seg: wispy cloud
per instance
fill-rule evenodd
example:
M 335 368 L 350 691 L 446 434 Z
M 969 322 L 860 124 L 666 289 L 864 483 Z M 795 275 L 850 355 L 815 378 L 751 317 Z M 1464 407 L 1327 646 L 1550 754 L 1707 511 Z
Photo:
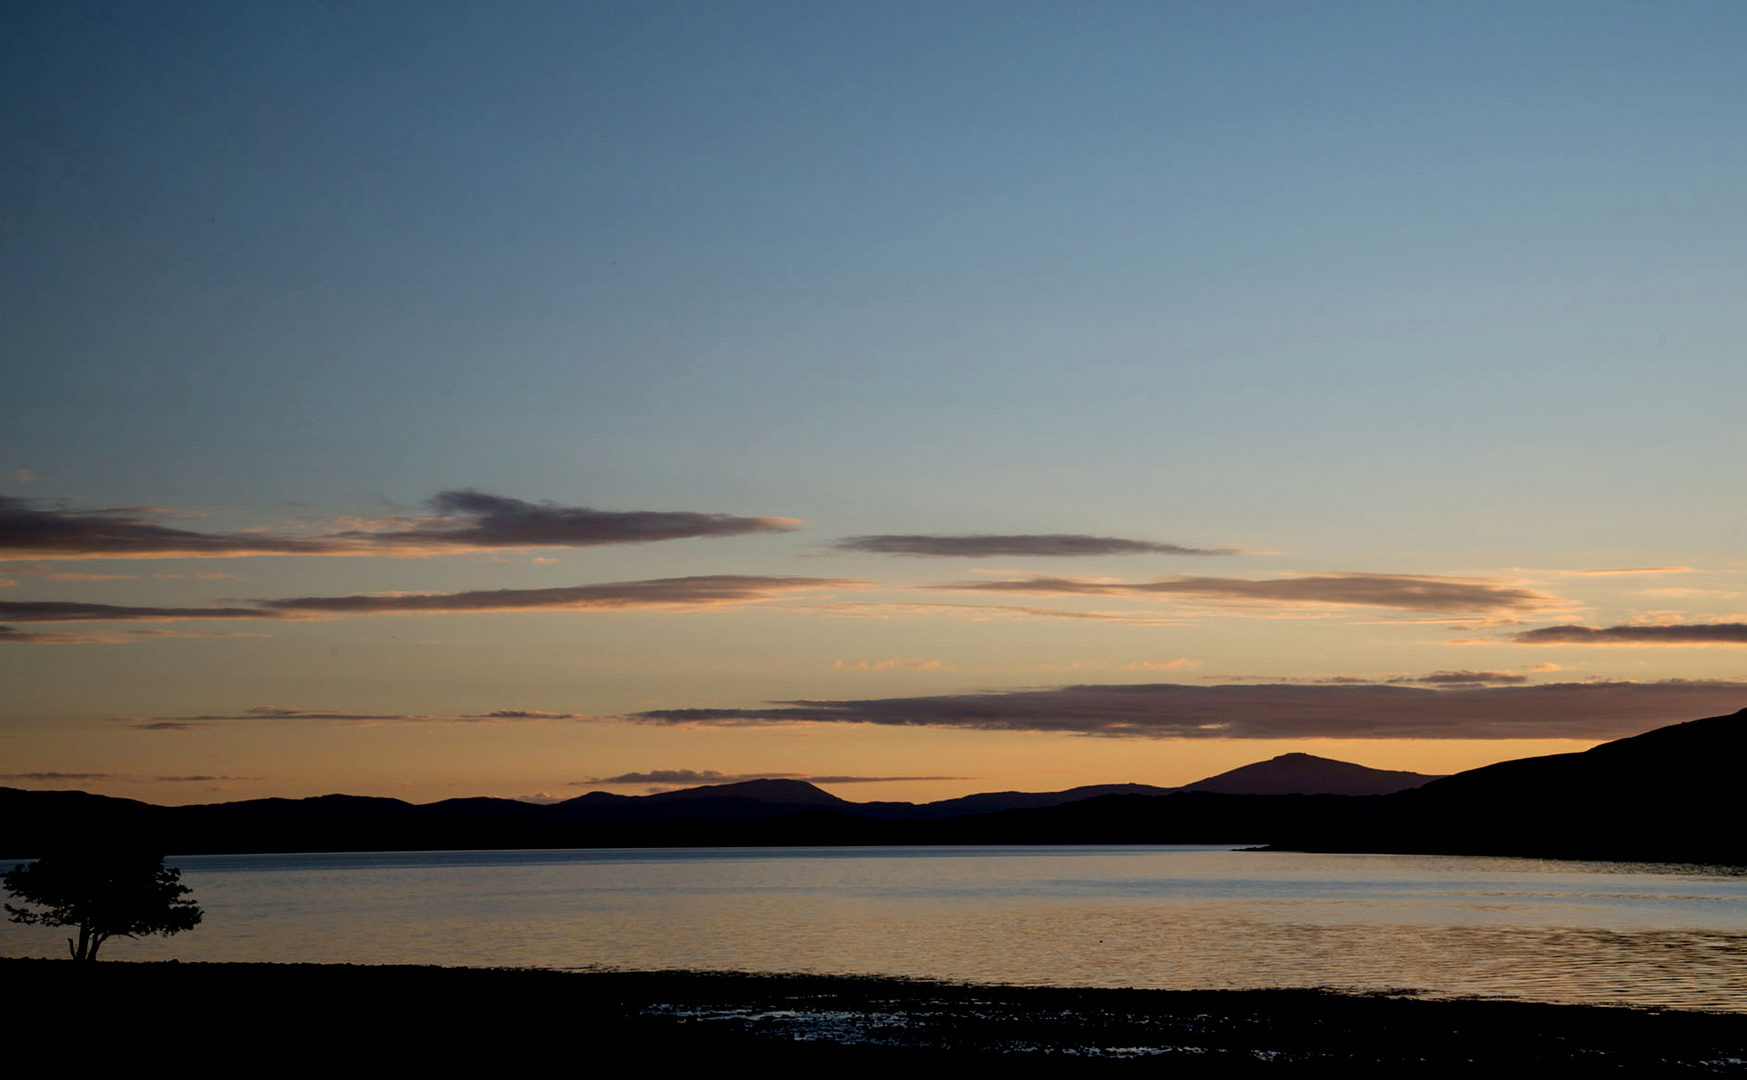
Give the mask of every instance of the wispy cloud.
M 632 714 L 628 719 L 663 725 L 857 724 L 1185 739 L 1422 738 L 1439 739 L 1602 739 L 1635 733 L 1660 724 L 1737 710 L 1747 704 L 1747 682 L 1669 680 L 1658 682 L 1600 682 L 1443 689 L 1396 685 L 1084 685 L 1045 689 L 880 699 L 779 701 L 755 708 L 656 709 Z
M 258 780 L 262 777 L 225 774 L 196 774 L 192 775 L 164 775 L 154 776 L 150 778 L 152 782 L 190 783 L 223 782 Z
M 1559 664 L 1541 664 L 1530 668 L 1526 671 L 1450 670 L 1441 669 L 1427 674 L 1396 674 L 1374 675 L 1342 674 L 1305 676 L 1223 673 L 1204 676 L 1208 682 L 1239 682 L 1302 685 L 1406 685 L 1457 688 L 1496 685 L 1524 685 L 1530 682 L 1530 674 L 1559 670 Z
M 1439 670 L 1426 675 L 1410 677 L 1401 681 L 1433 686 L 1516 685 L 1527 684 L 1529 676 L 1509 671 L 1464 670 Z
M 10 643 L 56 645 L 61 644 L 101 644 L 114 645 L 135 643 L 139 641 L 162 638 L 261 638 L 270 636 L 262 633 L 240 632 L 178 631 L 159 629 L 86 630 L 72 631 L 27 631 L 9 626 L 0 626 L 0 644 Z
M 990 621 L 1034 619 L 1056 619 L 1115 622 L 1151 626 L 1176 626 L 1187 625 L 1183 619 L 1142 612 L 1074 610 L 1032 606 L 955 603 L 914 603 L 829 602 L 786 606 L 852 618 L 887 619 L 897 617 L 937 615 L 974 621 Z
M 123 644 L 127 639 L 113 632 L 84 632 L 23 630 L 12 626 L 0 625 L 0 644 L 27 644 L 50 645 L 81 644 Z
M 57 601 L 0 601 L 0 620 L 16 622 L 106 622 L 129 621 L 171 621 L 201 619 L 254 619 L 279 617 L 276 612 L 250 607 L 212 607 L 208 608 L 118 605 Z
M 849 537 L 833 544 L 838 550 L 920 557 L 1081 557 L 1138 554 L 1158 554 L 1192 556 L 1239 555 L 1240 549 L 1227 547 L 1203 548 L 1151 541 L 1079 534 L 958 535 L 908 534 L 881 534 Z
M 225 722 L 314 721 L 363 726 L 382 724 L 482 724 L 565 721 L 590 719 L 581 714 L 519 709 L 503 709 L 471 714 L 432 714 L 376 713 L 274 706 L 255 706 L 237 712 L 149 717 L 116 717 L 115 720 L 140 730 L 157 731 L 179 731 L 196 730 Z
M 1659 566 L 1562 570 L 1547 572 L 1561 576 L 1625 576 L 1692 573 L 1698 572 L 1695 568 L 1679 565 Z
M 793 530 L 802 524 L 794 519 L 676 511 L 607 511 L 526 501 L 470 490 L 443 491 L 429 501 L 432 514 L 399 516 L 373 521 L 353 521 L 305 536 L 265 530 L 207 533 L 161 524 L 162 511 L 140 507 L 85 509 L 41 505 L 35 500 L 0 495 L 0 558 L 17 560 L 215 558 L 274 555 L 321 556 L 426 556 L 490 550 L 617 545 L 700 537 L 719 537 Z
M 1086 578 L 1038 577 L 1000 580 L 938 583 L 927 588 L 983 592 L 1046 595 L 1073 595 L 1175 597 L 1251 605 L 1371 607 L 1421 612 L 1464 613 L 1539 610 L 1560 606 L 1563 601 L 1550 594 L 1498 579 L 1367 573 L 1329 573 L 1286 578 L 1256 579 L 1194 576 L 1179 576 L 1151 582 L 1116 582 Z
M 57 570 L 51 563 L 21 563 L 7 567 L 6 572 L 20 576 L 26 576 L 66 583 L 101 583 L 133 579 L 136 575 Z
M 80 782 L 103 781 L 123 778 L 125 774 L 94 772 L 74 772 L 40 771 L 34 772 L 0 774 L 0 780 L 9 781 L 54 782 Z
M 59 601 L 0 601 L 0 620 L 11 622 L 102 622 L 306 618 L 382 614 L 650 608 L 693 608 L 756 603 L 815 589 L 859 587 L 867 583 L 846 579 L 728 575 L 710 575 L 537 589 L 511 589 L 434 593 L 368 594 L 345 596 L 284 598 L 251 602 L 255 606 L 209 607 L 132 606 Z M 12 640 L 43 640 L 41 635 L 19 635 Z
M 954 671 L 953 666 L 940 661 L 918 658 L 889 657 L 884 659 L 874 661 L 862 660 L 851 661 L 837 660 L 831 666 L 831 671 L 843 673 L 882 673 L 900 671 L 920 672 L 927 671 Z
M 94 782 L 115 781 L 141 783 L 145 782 L 168 783 L 203 783 L 257 780 L 262 777 L 220 774 L 170 775 L 147 775 L 135 773 L 73 772 L 41 771 L 20 773 L 0 774 L 0 781 L 23 781 L 60 783 L 75 782 Z
M 1747 645 L 1747 622 L 1705 624 L 1632 624 L 1601 627 L 1578 625 L 1559 625 L 1521 632 L 1511 636 L 1510 640 L 1520 644 L 1543 645 L 1647 645 L 1682 646 Z
M 309 597 L 261 601 L 261 607 L 275 613 L 346 615 L 402 613 L 608 609 L 657 607 L 703 607 L 753 603 L 804 590 L 857 587 L 867 583 L 846 579 L 728 575 L 709 575 L 552 588 L 487 590 L 451 593 Z

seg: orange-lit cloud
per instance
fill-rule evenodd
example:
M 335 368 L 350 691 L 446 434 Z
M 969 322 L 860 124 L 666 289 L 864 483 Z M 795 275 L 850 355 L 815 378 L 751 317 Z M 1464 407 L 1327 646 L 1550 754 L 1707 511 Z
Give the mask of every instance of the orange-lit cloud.
M 1004 580 L 937 583 L 928 588 L 1043 595 L 1113 595 L 1182 597 L 1223 603 L 1387 608 L 1419 612 L 1472 613 L 1547 609 L 1563 604 L 1553 595 L 1495 579 L 1367 573 L 1330 573 L 1286 578 L 1263 579 L 1181 576 L 1148 582 L 1114 582 L 1080 578 L 1040 577 Z
M 1735 711 L 1747 704 L 1747 682 L 1669 680 L 1658 682 L 1596 682 L 1474 688 L 1433 689 L 1401 685 L 1083 685 L 1049 689 L 881 699 L 780 701 L 754 708 L 657 709 L 632 714 L 628 719 L 663 725 L 861 724 L 999 731 L 1026 731 L 1173 739 L 1419 738 L 1424 739 L 1605 739 L 1638 732 L 1660 724 Z
M 443 491 L 429 501 L 433 514 L 400 516 L 302 536 L 256 531 L 205 533 L 160 524 L 148 508 L 118 507 L 89 510 L 38 506 L 34 500 L 0 495 L 0 559 L 122 559 L 223 558 L 271 555 L 324 556 L 422 556 L 493 550 L 632 544 L 674 539 L 788 531 L 800 527 L 799 520 L 679 511 L 606 511 L 519 500 L 471 490 Z
M 1198 556 L 1233 555 L 1241 553 L 1236 547 L 1200 548 L 1160 542 L 1078 534 L 960 535 L 882 534 L 850 537 L 833 544 L 838 550 L 923 557 L 1078 557 L 1135 554 L 1156 554 Z

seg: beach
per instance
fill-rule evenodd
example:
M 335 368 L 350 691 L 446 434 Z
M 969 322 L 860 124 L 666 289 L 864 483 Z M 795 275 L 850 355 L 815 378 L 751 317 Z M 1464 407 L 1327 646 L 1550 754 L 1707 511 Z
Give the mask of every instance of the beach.
M 47 1042 L 90 1062 L 190 1060 L 511 1067 L 533 1052 L 589 1065 L 639 1060 L 668 1069 L 748 1060 L 764 1068 L 863 1062 L 902 1065 L 1047 1063 L 1052 1070 L 1122 1072 L 1166 1066 L 1183 1075 L 1293 1074 L 1337 1068 L 1358 1073 L 1427 1069 L 1473 1071 L 1509 1065 L 1726 1074 L 1747 1073 L 1747 1015 L 1336 992 L 1313 989 L 1178 991 L 997 986 L 845 976 L 291 964 L 136 962 L 0 959 L 0 978 L 21 999 L 43 1006 L 14 1014 L 13 1044 Z

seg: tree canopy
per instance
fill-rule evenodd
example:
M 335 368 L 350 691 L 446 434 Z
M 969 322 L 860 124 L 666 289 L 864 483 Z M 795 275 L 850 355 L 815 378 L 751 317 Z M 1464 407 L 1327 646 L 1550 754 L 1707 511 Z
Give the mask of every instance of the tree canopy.
M 73 852 L 44 856 L 33 863 L 17 865 L 0 880 L 6 892 L 32 906 L 3 905 L 13 923 L 79 927 L 78 940 L 67 939 L 74 960 L 95 960 L 102 944 L 112 936 L 130 937 L 158 933 L 170 935 L 195 927 L 204 914 L 192 900 L 184 898 L 193 890 L 179 882 L 180 870 L 163 868 L 163 857 L 121 852 Z

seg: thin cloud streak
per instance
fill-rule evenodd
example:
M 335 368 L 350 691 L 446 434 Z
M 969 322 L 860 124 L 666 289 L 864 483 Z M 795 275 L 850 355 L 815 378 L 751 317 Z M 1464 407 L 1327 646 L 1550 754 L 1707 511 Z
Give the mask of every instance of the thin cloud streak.
M 1528 676 L 1513 672 L 1464 670 L 1440 670 L 1429 674 L 1398 681 L 1403 681 L 1432 686 L 1461 686 L 1490 684 L 1497 685 L 1522 685 L 1529 681 Z
M 254 601 L 254 607 L 173 607 L 131 606 L 57 601 L 0 601 L 0 619 L 9 622 L 102 622 L 219 619 L 273 619 L 376 614 L 651 608 L 692 608 L 754 603 L 802 591 L 825 588 L 856 588 L 868 583 L 847 579 L 729 575 L 709 575 L 538 589 L 511 589 L 419 594 L 362 594 L 349 596 L 288 598 Z
M 1576 625 L 1560 625 L 1521 632 L 1511 636 L 1510 640 L 1518 644 L 1543 645 L 1643 645 L 1680 646 L 1747 645 L 1747 622 L 1707 624 L 1654 624 L 1599 627 Z
M 833 544 L 837 550 L 918 557 L 1082 557 L 1135 554 L 1158 554 L 1192 556 L 1222 556 L 1242 553 L 1236 548 L 1199 548 L 1159 542 L 1078 534 L 964 535 L 880 534 L 848 537 Z
M 846 579 L 733 575 L 708 575 L 555 588 L 486 590 L 451 593 L 296 598 L 261 601 L 261 607 L 275 613 L 347 615 L 438 612 L 611 609 L 653 607 L 705 607 L 759 602 L 787 593 L 812 589 L 861 587 L 867 583 Z
M 157 731 L 177 731 L 196 730 L 218 724 L 243 721 L 254 722 L 281 720 L 290 721 L 316 721 L 363 726 L 382 724 L 480 724 L 567 721 L 594 719 L 583 714 L 516 709 L 504 709 L 472 714 L 422 714 L 349 712 L 334 710 L 315 710 L 276 706 L 256 706 L 238 712 L 159 717 L 117 717 L 112 719 L 138 730 Z
M 0 644 L 64 645 L 69 644 L 120 644 L 128 640 L 116 634 L 100 632 L 37 631 L 21 630 L 12 626 L 0 625 Z
M 139 783 L 188 783 L 246 781 L 263 779 L 256 776 L 224 775 L 160 775 L 150 776 L 132 773 L 74 772 L 44 771 L 20 773 L 0 774 L 0 781 L 71 782 L 116 781 Z
M 1697 573 L 1696 568 L 1680 565 L 1667 566 L 1583 569 L 1551 571 L 1552 574 L 1575 576 L 1625 576 Z
M 127 778 L 127 774 L 92 772 L 68 772 L 43 771 L 19 773 L 0 774 L 0 780 L 11 781 L 62 782 L 98 781 Z
M 929 615 L 935 614 L 980 621 L 1039 618 L 1114 622 L 1150 626 L 1187 626 L 1183 619 L 1133 612 L 1068 610 L 1035 606 L 904 602 L 896 603 L 834 602 L 827 603 L 783 605 L 789 608 L 820 611 L 841 617 L 883 619 L 898 616 Z
M 1084 685 L 1047 689 L 879 699 L 778 701 L 759 708 L 660 709 L 632 714 L 625 719 L 663 725 L 863 724 L 993 731 L 1020 731 L 1168 739 L 1385 739 L 1604 739 L 1639 732 L 1660 724 L 1735 711 L 1747 703 L 1747 682 L 1669 680 L 1649 683 L 1599 682 L 1477 688 L 1435 689 L 1398 685 Z
M 229 558 L 261 556 L 426 556 L 509 549 L 622 545 L 677 539 L 791 531 L 803 525 L 797 519 L 673 511 L 606 511 L 525 501 L 467 489 L 441 492 L 429 501 L 433 515 L 400 516 L 303 537 L 262 531 L 206 533 L 159 524 L 152 508 L 118 507 L 85 510 L 39 506 L 35 500 L 0 495 L 0 560 Z
M 937 583 L 926 588 L 982 592 L 1047 595 L 1176 596 L 1230 603 L 1273 605 L 1378 607 L 1410 611 L 1457 613 L 1538 610 L 1559 606 L 1562 601 L 1553 595 L 1497 580 L 1440 576 L 1358 573 L 1331 573 L 1288 578 L 1260 579 L 1182 576 L 1149 582 L 1114 582 L 1089 579 L 1049 577 L 986 581 Z
M 1442 687 L 1470 687 L 1490 685 L 1525 685 L 1530 681 L 1527 674 L 1507 671 L 1439 670 L 1425 675 L 1395 675 L 1373 676 L 1346 674 L 1311 676 L 1291 676 L 1223 673 L 1204 676 L 1209 682 L 1236 682 L 1302 685 L 1412 685 Z M 1530 670 L 1557 670 L 1556 664 Z
M 146 640 L 165 638 L 177 639 L 198 638 L 263 638 L 270 635 L 251 632 L 176 631 L 157 629 L 141 629 L 81 631 L 26 631 L 10 626 L 0 625 L 0 644 L 11 643 L 49 645 L 78 644 L 99 644 L 114 645 L 135 643 Z
M 127 621 L 172 621 L 192 619 L 276 618 L 277 613 L 244 607 L 207 608 L 135 606 L 53 601 L 0 601 L 0 619 L 12 622 L 104 622 Z

